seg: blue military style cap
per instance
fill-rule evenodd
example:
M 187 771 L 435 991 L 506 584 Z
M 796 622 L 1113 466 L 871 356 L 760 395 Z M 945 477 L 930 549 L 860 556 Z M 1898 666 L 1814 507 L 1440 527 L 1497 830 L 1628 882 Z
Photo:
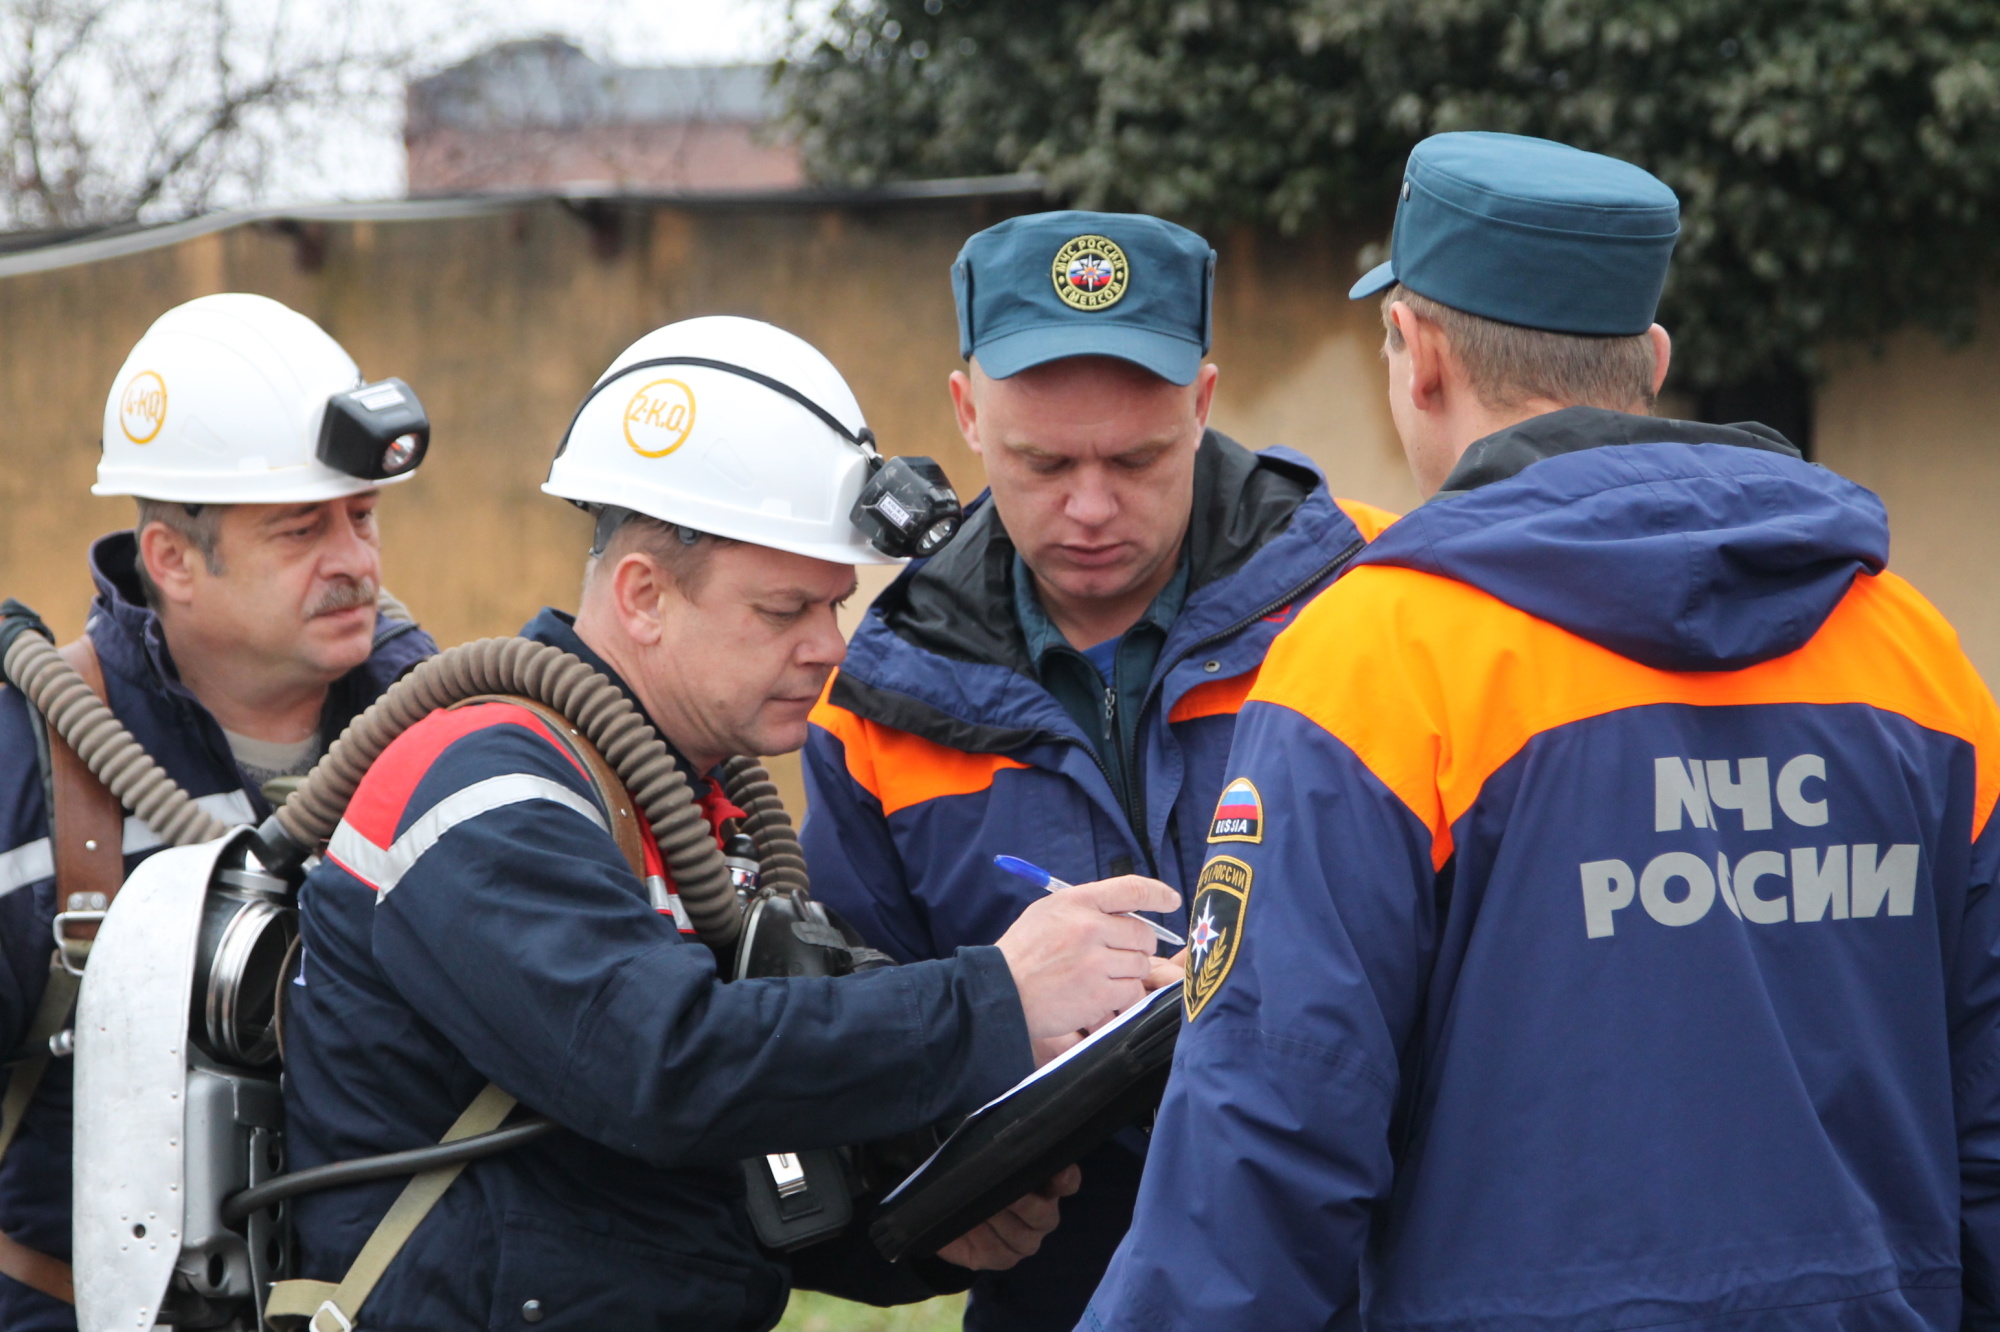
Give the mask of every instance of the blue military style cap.
M 1679 229 L 1679 206 L 1673 191 L 1655 176 L 1629 163 L 1543 139 L 1488 132 L 1457 132 L 1432 136 L 1415 146 L 1408 161 L 1393 230 L 1390 261 L 1369 272 L 1349 292 L 1354 300 L 1378 294 L 1397 281 L 1425 297 L 1469 314 L 1530 328 L 1577 335 L 1640 335 L 1652 324 Z
M 1210 343 L 1214 252 L 1201 235 L 1149 215 L 1060 211 L 1013 218 L 977 233 L 966 241 L 952 269 L 962 357 L 975 357 L 987 376 L 1004 379 L 1043 362 L 1079 355 L 1112 356 L 1135 363 L 1176 384 L 1192 383 Z

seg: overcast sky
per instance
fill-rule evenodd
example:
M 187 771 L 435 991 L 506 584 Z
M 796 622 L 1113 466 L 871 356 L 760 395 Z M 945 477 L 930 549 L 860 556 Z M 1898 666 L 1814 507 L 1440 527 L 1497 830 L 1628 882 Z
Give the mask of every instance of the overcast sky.
M 497 41 L 552 33 L 570 37 L 596 57 L 620 64 L 722 63 L 774 59 L 782 46 L 785 28 L 785 0 L 459 0 L 454 17 L 442 28 L 433 68 L 441 68 Z M 387 95 L 358 110 L 346 123 L 327 126 L 325 141 L 267 184 L 266 202 L 278 203 L 398 196 L 404 191 L 401 95 Z M 348 0 L 291 0 L 301 9 L 334 11 Z

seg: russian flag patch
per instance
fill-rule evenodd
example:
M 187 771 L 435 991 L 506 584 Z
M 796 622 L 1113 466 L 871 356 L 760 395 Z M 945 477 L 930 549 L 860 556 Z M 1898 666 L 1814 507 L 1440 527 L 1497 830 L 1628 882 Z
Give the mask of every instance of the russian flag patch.
M 1208 843 L 1231 842 L 1260 843 L 1262 836 L 1263 809 L 1260 793 L 1251 781 L 1239 777 L 1226 786 L 1218 802 L 1207 839 Z

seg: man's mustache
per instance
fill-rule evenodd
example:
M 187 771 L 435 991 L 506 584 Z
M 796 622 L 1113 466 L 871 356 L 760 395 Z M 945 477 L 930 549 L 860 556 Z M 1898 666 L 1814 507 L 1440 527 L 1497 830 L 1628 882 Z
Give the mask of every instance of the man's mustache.
M 370 578 L 358 580 L 343 580 L 330 587 L 313 605 L 308 613 L 308 619 L 341 612 L 363 606 L 372 606 L 377 602 L 378 586 L 376 580 Z

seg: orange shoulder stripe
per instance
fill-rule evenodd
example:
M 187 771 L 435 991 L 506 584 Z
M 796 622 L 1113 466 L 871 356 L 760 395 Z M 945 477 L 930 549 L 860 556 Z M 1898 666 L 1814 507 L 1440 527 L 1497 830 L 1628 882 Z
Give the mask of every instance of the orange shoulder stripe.
M 1029 765 L 1004 756 L 963 752 L 861 717 L 822 698 L 810 715 L 810 721 L 842 741 L 848 774 L 879 801 L 886 816 L 933 798 L 986 791 L 1001 770 L 1025 768 Z
M 1739 671 L 1671 672 L 1646 667 L 1448 578 L 1396 567 L 1363 566 L 1324 592 L 1274 644 L 1250 698 L 1280 704 L 1304 715 L 1347 745 L 1431 830 L 1433 863 L 1441 867 L 1452 851 L 1451 826 L 1469 808 L 1489 777 L 1540 732 L 1626 708 L 1662 703 L 1714 706 L 1853 703 L 1872 706 L 1969 742 L 1976 752 L 1975 835 L 1983 829 L 2000 795 L 2000 712 L 1943 617 L 1907 582 L 1892 574 L 1860 576 L 1812 641 L 1789 655 Z
M 1336 497 L 1335 502 L 1359 529 L 1364 539 L 1372 542 L 1385 529 L 1400 518 L 1400 514 L 1359 501 Z
M 1205 682 L 1188 690 L 1174 705 L 1169 713 L 1169 723 L 1177 723 L 1216 715 L 1233 715 L 1239 712 L 1257 681 L 1259 670 L 1254 667 L 1249 671 L 1227 678 Z

